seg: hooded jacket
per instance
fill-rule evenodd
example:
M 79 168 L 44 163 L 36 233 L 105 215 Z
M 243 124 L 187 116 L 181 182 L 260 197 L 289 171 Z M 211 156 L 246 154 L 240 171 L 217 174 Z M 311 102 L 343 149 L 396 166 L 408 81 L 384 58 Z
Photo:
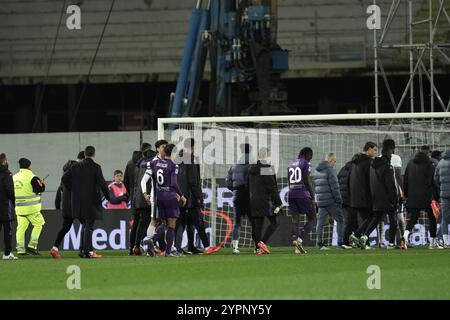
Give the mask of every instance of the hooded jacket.
M 390 164 L 390 160 L 386 157 L 377 157 L 372 162 L 370 169 L 370 185 L 373 208 L 372 206 L 373 211 L 392 212 L 395 210 L 398 202 L 398 198 L 393 168 Z
M 282 204 L 279 194 L 275 174 L 270 164 L 266 164 L 259 161 L 255 164 L 254 164 L 249 167 L 249 185 L 250 201 L 251 217 L 263 217 L 272 215 L 274 209 Z
M 437 190 L 434 180 L 434 174 L 435 168 L 429 157 L 423 153 L 417 153 L 413 159 L 409 161 L 405 171 L 404 180 L 404 194 L 407 199 L 407 208 L 425 209 L 430 207 L 431 203 L 433 197 L 438 197 Z
M 439 162 L 436 168 L 434 178 L 436 185 L 440 188 L 439 198 L 450 199 L 450 150 L 447 150 L 443 156 L 443 157 Z
M 139 161 L 142 157 L 142 152 L 140 151 L 134 151 L 132 155 L 132 157 L 128 162 L 125 169 L 123 182 L 127 191 L 128 191 L 129 197 L 132 201 L 133 203 L 135 189 L 137 176 L 138 174 L 138 165 Z
M 365 154 L 360 153 L 354 156 L 351 162 L 351 171 L 349 180 L 350 202 L 350 207 L 360 209 L 372 209 L 372 200 L 370 188 L 370 168 L 372 161 L 370 157 Z
M 312 176 L 313 181 L 316 200 L 318 207 L 327 207 L 333 205 L 342 206 L 342 200 L 339 187 L 338 179 L 335 170 L 328 161 L 324 160 L 318 163 L 318 165 L 314 171 L 313 178 Z
M 14 185 L 12 175 L 6 166 L 0 165 L 0 222 L 4 222 L 11 221 L 15 220 L 15 209 L 14 211 L 15 202 Z
M 346 163 L 344 167 L 342 167 L 338 174 L 338 179 L 340 192 L 342 200 L 342 206 L 345 207 L 349 207 L 350 205 L 349 181 L 352 163 L 351 161 L 350 161 Z

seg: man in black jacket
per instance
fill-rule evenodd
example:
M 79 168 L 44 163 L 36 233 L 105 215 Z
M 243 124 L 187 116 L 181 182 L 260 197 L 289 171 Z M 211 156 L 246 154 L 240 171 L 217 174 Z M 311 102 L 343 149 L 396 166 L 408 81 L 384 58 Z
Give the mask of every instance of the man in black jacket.
M 132 199 L 131 207 L 133 208 L 133 198 L 135 190 L 137 175 L 138 167 L 139 163 L 143 156 L 144 151 L 151 148 L 150 144 L 144 142 L 141 147 L 141 151 L 134 151 L 131 158 L 128 162 L 125 169 L 123 182 L 125 187 L 129 194 L 129 199 Z
M 407 249 L 407 243 L 409 235 L 416 223 L 422 210 L 427 213 L 429 220 L 430 244 L 430 249 L 438 248 L 436 241 L 436 219 L 432 211 L 431 204 L 432 199 L 438 199 L 437 190 L 434 180 L 434 174 L 435 168 L 429 157 L 430 151 L 430 146 L 422 146 L 413 159 L 409 161 L 405 171 L 403 188 L 406 201 L 407 210 L 410 217 L 407 224 L 406 229 L 400 242 L 401 249 Z
M 14 213 L 15 202 L 14 185 L 12 175 L 8 168 L 8 161 L 6 156 L 3 152 L 0 156 L 0 232 L 3 227 L 4 237 L 4 251 L 3 260 L 14 260 L 19 259 L 12 254 L 12 223 L 15 219 L 15 211 Z
M 341 169 L 338 174 L 339 187 L 342 199 L 342 206 L 344 218 L 344 223 L 343 244 L 349 247 L 349 236 L 353 233 L 358 229 L 358 224 L 357 211 L 350 206 L 349 180 L 351 170 L 352 162 L 348 161 Z
M 249 188 L 252 229 L 252 237 L 255 244 L 255 252 L 260 255 L 263 254 L 270 254 L 266 244 L 279 225 L 279 220 L 277 216 L 282 206 L 282 202 L 279 195 L 274 168 L 267 162 L 270 155 L 270 150 L 262 147 L 259 151 L 257 164 L 251 165 L 249 169 Z M 261 237 L 264 221 L 264 217 L 267 217 L 270 223 L 263 237 Z
M 369 236 L 381 221 L 384 215 L 388 214 L 391 222 L 393 221 L 390 231 L 390 239 L 395 238 L 396 230 L 396 224 L 395 213 L 399 198 L 397 191 L 394 174 L 394 170 L 390 163 L 392 152 L 390 149 L 382 149 L 382 157 L 375 158 L 372 163 L 370 169 L 370 188 L 373 214 L 369 217 L 367 227 L 358 229 L 355 235 L 360 236 L 359 243 L 362 249 L 366 249 L 366 246 Z
M 220 247 L 211 248 L 210 243 L 205 230 L 203 215 L 200 210 L 204 208 L 204 197 L 201 185 L 200 168 L 197 157 L 194 156 L 195 146 L 195 140 L 191 138 L 184 141 L 184 148 L 180 154 L 179 164 L 178 183 L 181 191 L 187 200 L 186 206 L 180 208 L 180 218 L 177 222 L 176 238 L 175 245 L 179 253 L 185 254 L 181 247 L 183 231 L 186 228 L 188 239 L 188 251 L 193 254 L 197 254 L 201 252 L 194 246 L 194 227 L 196 228 L 203 245 L 205 254 L 209 254 L 218 251 Z
M 371 220 L 370 219 L 372 215 L 372 200 L 370 186 L 370 168 L 372 161 L 377 156 L 377 145 L 373 142 L 367 142 L 364 147 L 362 153 L 356 154 L 353 158 L 349 180 L 350 202 L 351 207 L 358 212 L 359 217 L 363 222 L 359 229 L 360 230 L 366 230 Z M 357 246 L 358 240 L 353 234 L 349 236 L 349 241 L 352 246 Z
M 101 256 L 93 251 L 92 240 L 93 227 L 96 220 L 102 217 L 101 191 L 107 200 L 110 201 L 109 191 L 102 172 L 101 166 L 94 162 L 95 149 L 92 145 L 85 148 L 85 159 L 73 165 L 62 177 L 62 182 L 72 193 L 72 218 L 80 220 L 84 228 L 83 251 L 83 258 L 101 258 Z
M 71 194 L 70 190 L 65 187 L 62 182 L 56 193 L 55 203 L 55 207 L 58 211 L 62 209 L 63 223 L 61 229 L 58 233 L 53 246 L 50 251 L 51 256 L 55 259 L 60 259 L 61 257 L 59 253 L 59 246 L 63 239 L 65 235 L 70 229 L 73 223 L 72 211 L 71 202 Z M 63 167 L 63 172 L 67 172 L 74 164 L 81 161 L 85 158 L 84 151 L 80 151 L 78 155 L 76 160 L 69 160 Z M 84 246 L 81 243 L 80 250 L 80 254 L 82 254 L 81 248 Z M 81 235 L 83 235 L 83 230 L 81 230 Z M 79 227 L 82 228 L 82 225 Z
M 250 165 L 253 161 L 250 156 L 251 148 L 250 144 L 246 143 L 240 146 L 242 155 L 237 164 L 231 166 L 227 174 L 226 180 L 227 188 L 233 192 L 233 222 L 234 222 L 232 234 L 232 240 L 233 254 L 239 254 L 239 237 L 241 221 L 245 216 L 249 216 L 250 212 L 249 198 L 248 173 Z
M 141 242 L 145 237 L 147 229 L 150 223 L 151 217 L 152 207 L 145 199 L 142 191 L 141 182 L 150 163 L 156 157 L 156 152 L 148 148 L 142 152 L 142 156 L 136 165 L 137 172 L 133 182 L 135 184 L 130 187 L 134 189 L 134 194 L 132 199 L 133 223 L 130 233 L 130 255 L 142 255 L 141 246 Z M 153 188 L 151 179 L 146 183 L 146 191 L 150 193 Z

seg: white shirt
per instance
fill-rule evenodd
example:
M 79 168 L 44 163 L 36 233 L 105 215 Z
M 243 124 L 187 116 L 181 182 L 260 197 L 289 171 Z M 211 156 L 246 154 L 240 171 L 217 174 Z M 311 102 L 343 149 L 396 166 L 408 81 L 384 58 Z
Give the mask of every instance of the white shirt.
M 402 161 L 400 156 L 395 154 L 392 154 L 391 157 L 391 165 L 395 168 L 402 168 Z

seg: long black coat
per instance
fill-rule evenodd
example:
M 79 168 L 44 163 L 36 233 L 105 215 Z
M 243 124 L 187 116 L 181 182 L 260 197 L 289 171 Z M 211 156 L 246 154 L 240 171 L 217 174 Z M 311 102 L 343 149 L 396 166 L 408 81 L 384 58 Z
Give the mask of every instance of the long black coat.
M 102 167 L 89 158 L 87 158 L 82 161 L 75 164 L 63 175 L 62 182 L 72 193 L 72 217 L 78 219 L 102 219 L 102 210 L 101 191 L 107 200 L 110 200 L 109 191 L 102 172 L 101 168 Z
M 426 154 L 418 153 L 413 159 L 409 161 L 405 171 L 404 180 L 404 194 L 407 199 L 407 208 L 423 209 L 431 207 L 430 206 L 433 196 L 437 197 L 437 189 L 434 183 L 434 174 L 435 168 L 430 159 Z
M 370 157 L 365 154 L 358 154 L 353 157 L 350 175 L 349 189 L 350 193 L 350 207 L 360 209 L 372 209 L 372 201 L 370 187 L 370 168 L 372 161 Z
M 0 222 L 12 221 L 15 220 L 15 202 L 14 185 L 12 175 L 8 168 L 0 164 Z
M 258 161 L 257 164 L 251 165 L 249 169 L 249 183 L 250 201 L 251 217 L 265 217 L 273 214 L 271 208 L 280 207 L 282 203 L 279 194 L 275 175 L 272 167 L 268 164 L 264 164 Z M 265 174 L 261 174 L 263 169 L 265 170 Z
M 398 202 L 398 198 L 393 168 L 390 164 L 390 160 L 384 157 L 379 158 L 375 158 L 372 163 L 370 170 L 370 184 L 373 208 L 373 211 L 377 211 L 390 212 L 394 211 Z
M 58 211 L 62 209 L 62 214 L 64 218 L 72 218 L 71 192 L 67 187 L 66 188 L 62 182 L 56 193 L 55 203 L 55 207 Z M 69 160 L 63 167 L 63 172 L 66 172 L 77 162 L 73 160 Z

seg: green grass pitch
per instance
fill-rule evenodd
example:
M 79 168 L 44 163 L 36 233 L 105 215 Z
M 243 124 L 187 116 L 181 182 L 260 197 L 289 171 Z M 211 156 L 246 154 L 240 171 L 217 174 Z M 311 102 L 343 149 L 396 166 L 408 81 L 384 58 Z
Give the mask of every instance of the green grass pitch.
M 104 258 L 99 260 L 80 259 L 75 252 L 62 252 L 63 260 L 53 260 L 48 253 L 43 251 L 41 257 L 24 257 L 17 261 L 0 261 L 0 299 L 214 299 L 293 299 L 297 300 L 312 299 L 450 299 L 450 250 L 410 249 L 406 251 L 379 249 L 364 251 L 356 249 L 346 251 L 335 249 L 325 252 L 309 247 L 307 255 L 295 255 L 292 248 L 272 248 L 272 255 L 256 256 L 250 249 L 246 249 L 238 256 L 231 255 L 231 249 L 224 249 L 211 256 L 189 256 L 177 258 L 163 258 L 131 257 L 124 251 L 102 251 Z M 81 271 L 81 290 L 68 290 L 66 284 L 68 278 L 67 267 L 71 265 L 78 265 Z M 367 285 L 369 265 L 379 265 L 381 273 L 381 289 L 368 290 Z

